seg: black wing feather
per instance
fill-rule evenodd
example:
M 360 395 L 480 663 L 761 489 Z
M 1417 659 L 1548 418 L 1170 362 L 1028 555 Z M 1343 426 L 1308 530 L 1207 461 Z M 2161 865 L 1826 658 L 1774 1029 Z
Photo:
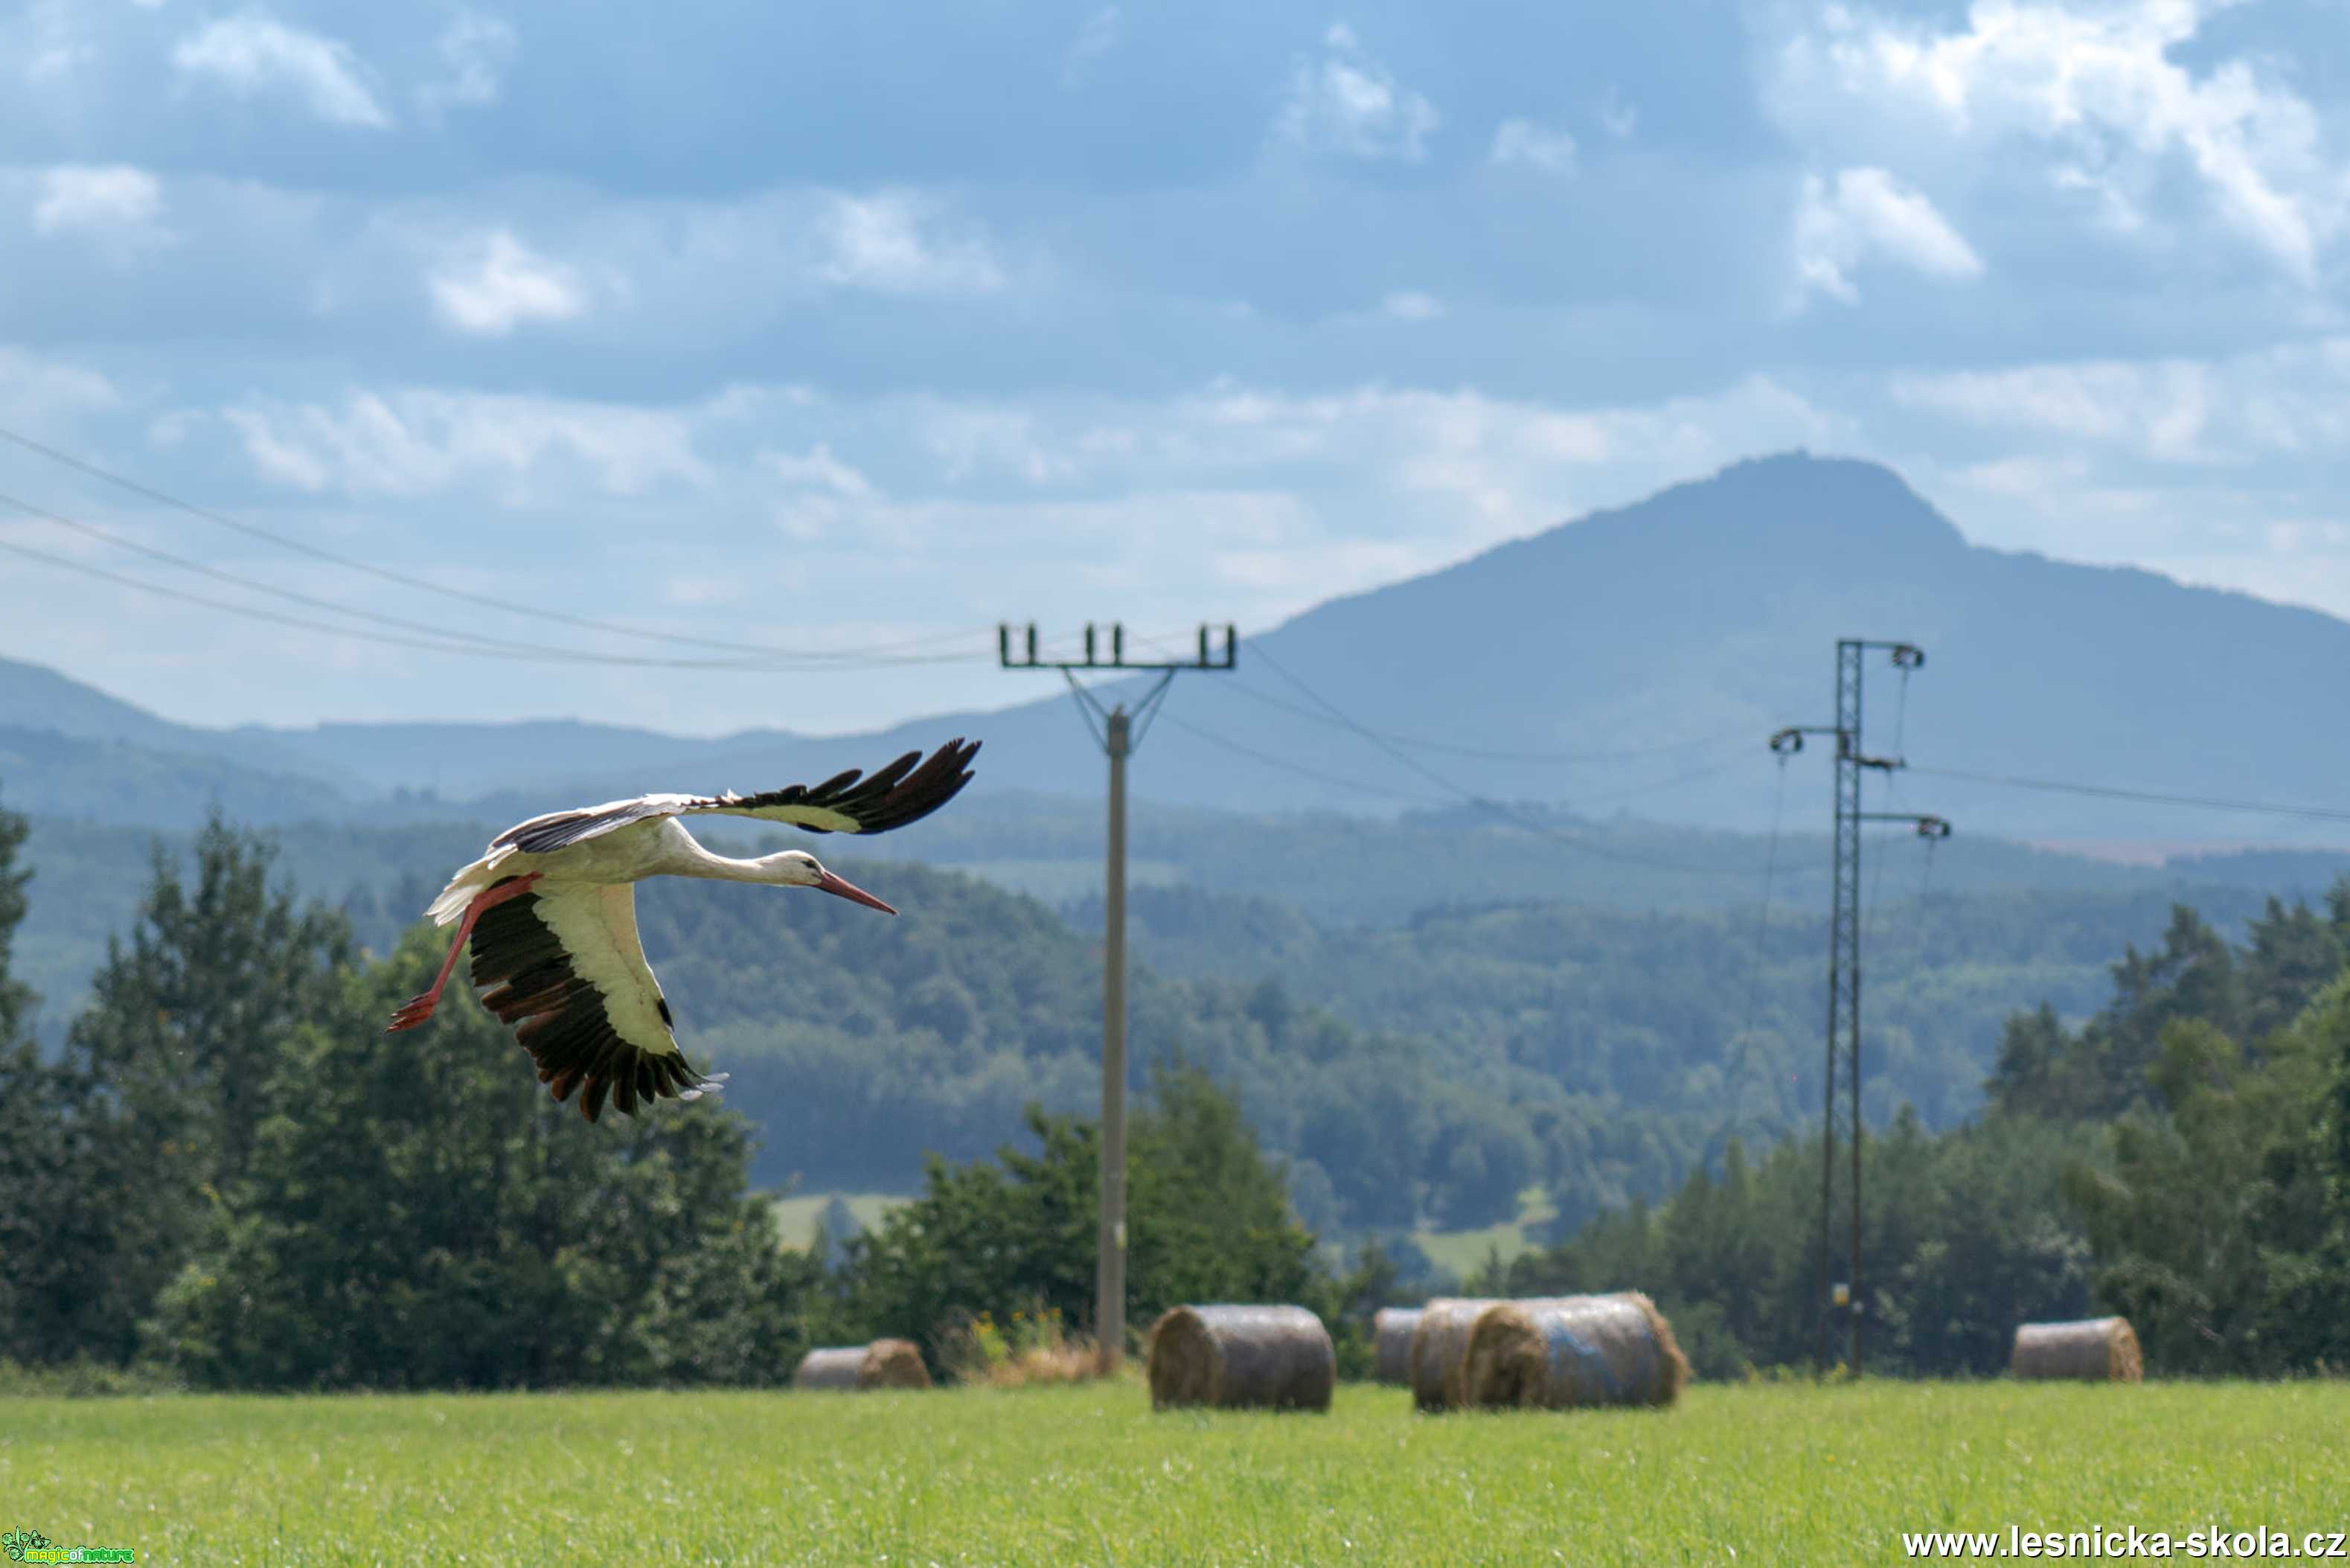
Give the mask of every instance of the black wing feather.
M 982 743 L 956 739 L 941 747 L 925 762 L 919 751 L 908 753 L 867 778 L 853 769 L 815 786 L 795 785 L 750 796 L 703 797 L 685 809 L 754 815 L 760 808 L 795 805 L 840 813 L 856 820 L 858 834 L 880 833 L 903 826 L 933 813 L 952 799 L 970 782 L 969 765 Z M 833 829 L 805 824 L 793 824 L 809 832 L 827 833 Z
M 567 953 L 536 909 L 540 896 L 530 892 L 483 910 L 471 938 L 471 975 L 485 1007 L 511 1026 L 558 1103 L 584 1085 L 580 1111 L 589 1122 L 598 1120 L 608 1099 L 622 1113 L 633 1115 L 638 1105 L 701 1089 L 711 1082 L 687 1065 L 681 1054 L 653 1054 L 631 1044 L 614 1030 L 598 988 L 577 974 Z M 669 1015 L 665 1001 L 659 1004 L 665 1023 Z
M 859 834 L 886 832 L 915 822 L 945 805 L 970 780 L 969 765 L 982 744 L 956 738 L 924 760 L 920 750 L 908 753 L 868 776 L 855 768 L 814 785 L 795 784 L 754 795 L 651 796 L 599 806 L 548 814 L 510 828 L 492 841 L 492 848 L 511 847 L 527 854 L 545 855 L 633 824 L 669 815 L 712 813 L 756 815 L 763 808 L 798 806 L 838 814 L 855 821 Z M 823 834 L 836 831 L 830 826 L 795 822 L 803 831 Z

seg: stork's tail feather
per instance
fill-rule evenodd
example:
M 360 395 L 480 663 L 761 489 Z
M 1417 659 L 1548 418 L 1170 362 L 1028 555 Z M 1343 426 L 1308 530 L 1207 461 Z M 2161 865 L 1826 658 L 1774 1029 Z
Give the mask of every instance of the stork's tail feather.
M 427 908 L 425 913 L 436 925 L 447 926 L 459 920 L 474 898 L 487 889 L 505 875 L 497 869 L 498 863 L 510 857 L 511 851 L 494 854 L 463 867 Z

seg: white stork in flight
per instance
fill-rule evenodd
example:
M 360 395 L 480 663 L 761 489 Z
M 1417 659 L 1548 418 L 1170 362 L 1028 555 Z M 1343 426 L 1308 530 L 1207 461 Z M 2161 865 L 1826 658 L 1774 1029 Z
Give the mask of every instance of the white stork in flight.
M 688 1066 L 674 1037 L 671 1011 L 641 950 L 634 917 L 632 884 L 647 877 L 669 875 L 816 888 L 894 915 L 893 908 L 823 867 L 812 855 L 795 849 L 743 861 L 704 849 L 677 819 L 682 815 L 712 813 L 784 822 L 815 833 L 879 833 L 907 825 L 937 810 L 963 788 L 980 742 L 956 739 L 924 759 L 912 751 L 867 778 L 854 768 L 815 786 L 796 784 L 751 796 L 652 794 L 534 817 L 496 836 L 484 857 L 461 869 L 426 911 L 438 925 L 458 924 L 456 938 L 432 988 L 394 1012 L 390 1031 L 414 1028 L 429 1019 L 470 936 L 473 947 L 471 977 L 487 1008 L 512 1025 L 558 1103 L 580 1090 L 579 1110 L 594 1123 L 608 1100 L 625 1115 L 664 1096 L 690 1101 L 723 1085 L 723 1075 L 705 1078 Z

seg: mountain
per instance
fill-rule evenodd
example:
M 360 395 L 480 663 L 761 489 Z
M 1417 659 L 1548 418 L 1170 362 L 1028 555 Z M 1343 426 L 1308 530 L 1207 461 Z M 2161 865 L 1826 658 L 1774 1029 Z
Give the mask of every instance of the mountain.
M 72 740 L 230 763 L 240 774 L 306 775 L 340 791 L 367 788 L 363 779 L 330 760 L 310 761 L 280 745 L 267 732 L 230 732 L 174 723 L 40 665 L 0 658 L 0 730 L 45 732 Z
M 1131 774 L 1139 796 L 1228 807 L 1394 809 L 1395 799 L 1541 799 L 1599 816 L 1627 806 L 1652 819 L 1754 826 L 1772 819 L 1777 781 L 1763 739 L 1784 724 L 1833 722 L 1835 640 L 1848 637 L 1912 640 L 1929 652 L 1927 666 L 1905 680 L 1877 653 L 1865 667 L 1867 750 L 1907 753 L 1918 770 L 1867 787 L 1870 805 L 1941 811 L 1967 833 L 2101 838 L 2180 836 L 2310 843 L 2350 843 L 2350 822 L 2322 823 L 2023 790 L 1926 774 L 1924 767 L 2262 801 L 2349 806 L 2350 622 L 2131 569 L 2086 566 L 1972 545 L 1892 472 L 1875 464 L 1794 455 L 1749 462 L 1623 509 L 1595 514 L 1431 574 L 1325 604 L 1243 646 L 1234 673 L 1179 676 L 1165 724 L 1153 731 Z M 1101 763 L 1064 701 L 987 716 L 935 720 L 875 736 L 874 753 L 966 727 L 990 737 L 993 785 L 1042 787 L 1098 773 Z M 1821 821 L 1831 785 L 1825 746 L 1788 764 L 1794 820 Z M 1382 743 L 1356 726 L 1452 746 Z
M 1822 826 L 1831 768 L 1820 744 L 1778 769 L 1762 742 L 1782 725 L 1832 722 L 1835 639 L 1857 636 L 1918 642 L 1929 659 L 1908 678 L 1874 654 L 1866 668 L 1867 749 L 1908 753 L 1912 771 L 1867 782 L 1870 806 L 1943 813 L 1970 836 L 2350 844 L 2350 824 L 2048 792 L 1929 773 L 1931 769 L 2289 804 L 2339 805 L 2350 770 L 2349 622 L 2137 570 L 2081 566 L 1974 545 L 1887 468 L 1796 454 L 1745 462 L 1625 508 L 1597 512 L 1422 576 L 1324 603 L 1243 645 L 1236 670 L 1181 674 L 1130 772 L 1136 800 L 1258 813 L 1324 808 L 1377 816 L 1481 798 L 1563 805 L 1587 819 L 1629 811 L 1651 821 L 1761 828 L 1783 806 L 1789 822 Z M 948 713 L 858 737 L 805 737 L 767 730 L 702 741 L 553 719 L 504 725 L 368 724 L 212 732 L 174 725 L 31 666 L 0 664 L 0 722 L 233 761 L 330 784 L 372 817 L 393 786 L 439 796 L 390 800 L 393 815 L 518 818 L 567 799 L 597 800 L 653 788 L 753 788 L 875 763 L 958 733 L 984 736 L 988 750 L 963 809 L 978 817 L 1002 791 L 1097 799 L 1104 763 L 1064 694 L 993 711 Z M 32 779 L 5 781 L 36 810 L 57 810 Z M 1107 684 L 1109 700 L 1136 700 L 1142 680 Z
M 566 720 L 538 720 L 503 723 L 328 723 L 308 728 L 242 727 L 236 732 L 324 776 L 376 781 L 458 802 L 498 792 L 531 793 L 536 803 L 519 815 L 536 815 L 546 799 L 586 779 L 651 780 L 610 788 L 603 798 L 665 786 L 657 781 L 701 777 L 714 759 L 744 750 L 787 753 L 797 742 L 785 732 L 765 731 L 712 740 L 674 737 L 639 729 Z M 359 785 L 364 794 L 376 794 L 380 785 Z
M 349 800 L 336 785 L 312 775 L 262 771 L 218 753 L 151 747 L 119 740 L 72 735 L 0 723 L 0 805 L 78 821 L 129 826 L 186 826 L 214 806 L 237 820 L 274 823 L 338 817 L 348 811 Z
M 2324 614 L 2125 569 L 1974 546 L 1889 469 L 1798 454 L 1749 461 L 1622 509 L 1596 513 L 1422 576 L 1327 602 L 1244 644 L 1233 672 L 1180 674 L 1129 775 L 1137 799 L 1254 812 L 1322 808 L 1378 815 L 1480 797 L 1557 804 L 1591 817 L 1631 810 L 1650 820 L 1760 827 L 1773 818 L 1781 776 L 1763 741 L 1782 725 L 1833 722 L 1835 641 L 1846 637 L 1909 640 L 1927 649 L 1926 667 L 1904 678 L 1877 652 L 1864 666 L 1867 749 L 1908 755 L 1912 772 L 1866 785 L 1871 807 L 1937 811 L 1971 836 L 2350 844 L 2350 825 L 1999 785 L 1927 773 L 1930 769 L 2265 802 L 2345 806 L 2338 781 L 2350 775 L 2350 624 Z M 737 736 L 696 753 L 689 777 L 761 781 L 859 765 L 960 732 L 988 740 L 977 796 L 1000 789 L 1094 794 L 1103 773 L 1098 750 L 1062 695 L 993 712 L 946 714 L 858 737 Z M 1816 744 L 1784 768 L 1791 820 L 1820 822 L 1830 786 L 1826 747 Z M 584 798 L 639 789 L 650 763 L 577 781 Z M 1132 701 L 1146 689 L 1141 679 L 1108 683 L 1105 697 Z

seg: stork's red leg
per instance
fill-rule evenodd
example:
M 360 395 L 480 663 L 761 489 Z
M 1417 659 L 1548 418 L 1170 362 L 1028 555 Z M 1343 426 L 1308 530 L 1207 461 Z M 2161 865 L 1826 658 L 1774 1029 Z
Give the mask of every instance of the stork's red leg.
M 419 1026 L 431 1016 L 478 919 L 486 909 L 528 891 L 544 874 L 534 872 L 488 889 L 475 898 L 465 910 L 446 959 L 430 990 L 402 1005 L 393 1015 L 387 1032 L 397 1032 Z

